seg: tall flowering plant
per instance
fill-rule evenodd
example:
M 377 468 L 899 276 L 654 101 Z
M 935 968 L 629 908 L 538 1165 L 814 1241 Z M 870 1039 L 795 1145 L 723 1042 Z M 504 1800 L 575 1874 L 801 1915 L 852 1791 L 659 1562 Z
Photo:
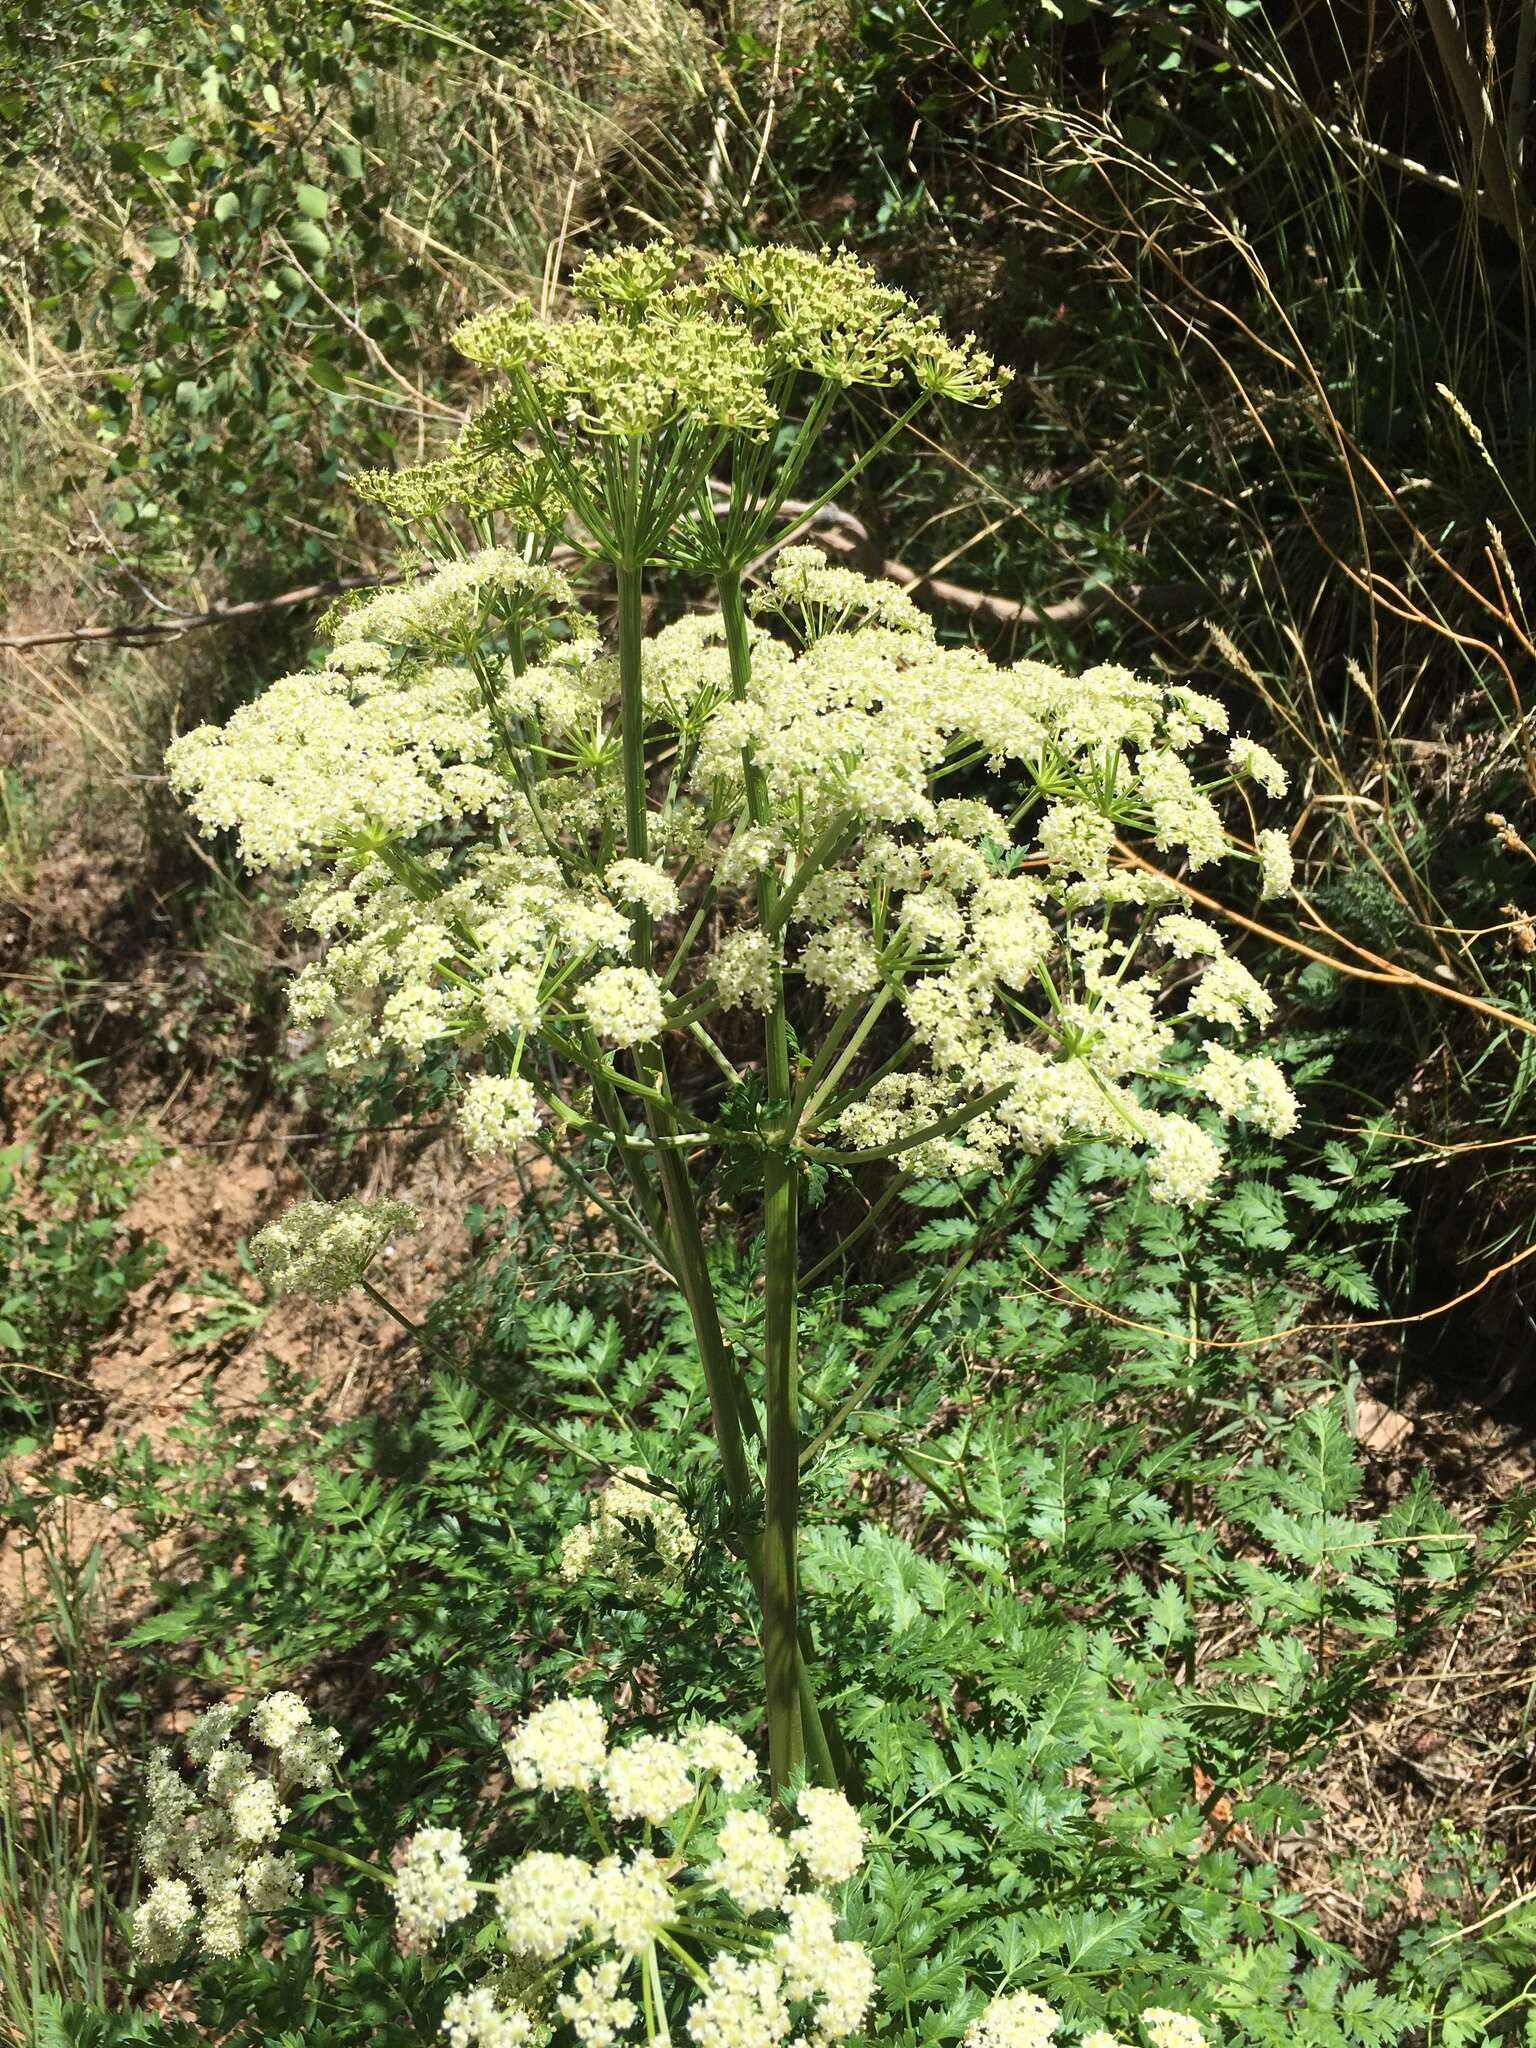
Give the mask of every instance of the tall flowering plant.
M 177 740 L 169 771 L 206 830 L 232 830 L 249 865 L 302 872 L 294 914 L 320 941 L 292 991 L 296 1018 L 330 1025 L 329 1058 L 340 1068 L 379 1052 L 451 1055 L 464 1140 L 480 1154 L 537 1144 L 675 1277 L 693 1318 L 738 1548 L 761 1600 L 771 1783 L 781 1791 L 802 1764 L 836 1782 L 798 1602 L 800 1196 L 813 1172 L 885 1178 L 966 1173 L 1091 1136 L 1131 1147 L 1160 1201 L 1199 1204 L 1220 1177 L 1223 1126 L 1234 1117 L 1283 1133 L 1297 1112 L 1280 1067 L 1249 1043 L 1273 1013 L 1268 995 L 1135 846 L 1196 871 L 1233 858 L 1256 864 L 1266 894 L 1289 885 L 1289 843 L 1275 828 L 1234 841 L 1218 805 L 1230 791 L 1283 795 L 1282 769 L 1207 696 L 1108 664 L 1079 675 L 944 645 L 905 595 L 785 545 L 785 502 L 802 482 L 838 397 L 856 385 L 890 393 L 893 435 L 927 401 L 996 402 L 1004 374 L 848 257 L 767 248 L 689 268 L 664 244 L 591 260 L 575 274 L 580 316 L 546 320 L 522 302 L 468 323 L 459 345 L 503 378 L 445 462 L 361 483 L 423 546 L 422 575 L 343 614 L 322 666 L 283 679 L 227 723 Z M 751 1350 L 726 1340 L 706 1253 L 701 1194 L 722 1162 L 762 1192 L 762 1334 Z M 265 1248 L 274 1273 L 361 1277 L 378 1233 L 307 1210 Z M 616 580 L 617 637 L 610 651 L 551 554 L 556 532 Z M 642 580 L 657 567 L 709 577 L 716 603 L 646 637 Z M 749 603 L 748 566 L 776 553 L 774 569 Z

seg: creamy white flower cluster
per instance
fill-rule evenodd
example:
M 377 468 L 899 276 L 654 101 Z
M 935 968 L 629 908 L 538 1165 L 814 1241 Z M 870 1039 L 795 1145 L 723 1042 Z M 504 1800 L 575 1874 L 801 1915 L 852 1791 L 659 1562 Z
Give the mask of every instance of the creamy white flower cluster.
M 783 617 L 798 625 L 802 638 L 812 640 L 859 625 L 875 625 L 933 640 L 934 632 L 931 620 L 898 585 L 831 564 L 815 546 L 793 546 L 780 550 L 771 580 L 755 594 L 750 608 L 757 617 Z
M 648 1476 L 639 1468 L 626 1468 L 609 1480 L 591 1499 L 584 1520 L 567 1532 L 561 1544 L 560 1575 L 570 1584 L 594 1574 L 609 1580 L 628 1599 L 642 1602 L 678 1585 L 698 1543 L 677 1500 L 643 1483 Z
M 353 1197 L 334 1202 L 308 1198 L 292 1204 L 281 1217 L 255 1234 L 249 1245 L 253 1266 L 275 1295 L 306 1295 L 320 1301 L 333 1301 L 360 1282 L 374 1258 L 392 1238 L 420 1229 L 420 1216 L 408 1202 Z
M 133 1941 L 139 1954 L 155 1964 L 173 1962 L 182 1954 L 194 1927 L 205 1954 L 228 1958 L 242 1948 L 248 1912 L 270 1913 L 289 1903 L 300 1883 L 292 1857 L 273 1847 L 290 1813 L 284 1796 L 296 1788 L 320 1790 L 331 1784 L 342 1741 L 335 1731 L 315 1723 L 306 1704 L 291 1692 L 278 1692 L 255 1703 L 219 1704 L 196 1719 L 183 1737 L 186 1755 L 197 1771 L 196 1783 L 187 1782 L 164 1747 L 153 1753 L 147 1775 L 148 1816 L 140 1836 L 140 1861 L 153 1883 L 133 1917 Z M 246 1743 L 233 1739 L 244 1721 Z
M 471 651 L 494 624 L 516 625 L 533 618 L 558 618 L 578 637 L 590 637 L 595 630 L 589 615 L 578 605 L 573 587 L 564 573 L 546 564 L 531 563 L 509 548 L 489 547 L 467 557 L 444 562 L 423 578 L 382 588 L 340 614 L 333 631 L 332 665 L 349 669 L 358 659 L 351 651 L 359 646 L 401 651 L 459 653 Z
M 853 1876 L 863 1860 L 864 1833 L 856 1811 L 836 1792 L 811 1787 L 799 1795 L 795 1827 L 781 1832 L 755 1798 L 756 1766 L 744 1743 L 723 1725 L 697 1724 L 673 1738 L 646 1735 L 612 1746 L 602 1711 L 592 1701 L 562 1698 L 533 1713 L 505 1746 L 513 1782 L 525 1792 L 574 1797 L 593 1834 L 592 1858 L 532 1848 L 490 1886 L 505 1964 L 486 1984 L 451 1998 L 443 2022 L 452 2048 L 496 2048 L 559 2035 L 589 2048 L 610 2048 L 637 2027 L 643 2010 L 672 2013 L 695 2048 L 773 2048 L 794 2038 L 814 2048 L 830 2048 L 859 2029 L 875 1992 L 873 1968 L 863 1946 L 839 1936 L 837 1908 L 827 1892 Z M 460 1836 L 435 1828 L 407 1843 L 395 1894 L 399 1921 L 414 1941 L 431 1942 L 472 1911 L 475 1897 Z
M 568 508 L 554 487 L 547 463 L 520 453 L 487 454 L 461 439 L 456 447 L 438 459 L 403 470 L 359 472 L 346 479 L 355 494 L 377 503 L 401 525 L 431 525 L 455 507 L 474 514 L 501 513 L 525 533 L 556 538 Z
M 383 664 L 388 652 L 374 643 L 357 641 L 338 669 L 283 676 L 253 703 L 239 708 L 222 729 L 204 725 L 172 742 L 166 757 L 168 777 L 206 831 L 233 830 L 241 858 L 251 870 L 298 867 L 356 847 L 398 839 L 498 810 L 505 798 L 505 778 L 492 764 L 496 736 L 473 677 L 455 666 L 422 667 L 388 673 L 380 666 L 351 670 L 359 654 Z
M 1127 860 L 1121 843 L 1150 843 L 1165 867 L 1199 869 L 1239 856 L 1214 800 L 1234 780 L 1278 796 L 1285 771 L 1261 745 L 1229 735 L 1219 702 L 1106 664 L 1075 677 L 1036 661 L 1000 668 L 975 649 L 939 647 L 904 594 L 789 549 L 769 584 L 764 606 L 797 621 L 798 648 L 753 626 L 751 688 L 733 698 L 726 653 L 713 623 L 688 618 L 646 643 L 643 687 L 653 734 L 671 764 L 644 861 L 623 852 L 623 786 L 611 725 L 616 666 L 586 638 L 555 647 L 524 671 L 501 670 L 487 705 L 466 670 L 431 666 L 407 683 L 367 664 L 472 620 L 485 592 L 511 586 L 506 562 L 377 596 L 349 617 L 360 637 L 336 650 L 355 675 L 289 678 L 218 733 L 179 741 L 174 771 L 207 823 L 236 825 L 251 856 L 332 862 L 301 894 L 296 914 L 325 944 L 292 990 L 297 1021 L 334 1024 L 327 1053 L 339 1068 L 386 1049 L 412 1062 L 445 1045 L 460 1053 L 462 1129 L 476 1152 L 506 1151 L 535 1134 L 545 1111 L 573 1114 L 545 1076 L 595 1068 L 719 1009 L 771 1007 L 786 978 L 823 1000 L 852 1045 L 901 1022 L 908 1048 L 870 1084 L 843 1058 L 808 1102 L 798 1136 L 948 1175 L 1091 1136 L 1142 1152 L 1154 1196 L 1178 1204 L 1203 1201 L 1222 1170 L 1221 1120 L 1244 1119 L 1277 1136 L 1295 1124 L 1296 1104 L 1277 1064 L 1248 1045 L 1275 1006 L 1210 923 L 1183 913 L 1178 889 Z M 630 960 L 637 921 L 696 936 L 709 916 L 715 949 L 655 972 Z M 314 746 L 289 718 L 299 685 L 368 728 Z M 1267 893 L 1289 884 L 1291 856 L 1283 832 L 1265 830 L 1256 855 Z M 1189 1111 L 1147 1108 L 1142 1083 L 1176 1076 Z M 781 910 L 767 928 L 759 919 L 758 880 L 769 872 Z M 748 817 L 746 762 L 759 796 Z
M 282 677 L 220 728 L 206 724 L 172 742 L 166 757 L 168 777 L 206 831 L 233 830 L 243 862 L 253 870 L 301 866 L 478 817 L 495 817 L 506 803 L 511 764 L 494 758 L 505 733 L 498 729 L 483 677 L 455 661 L 482 656 L 495 634 L 517 645 L 517 667 L 533 626 L 534 652 L 541 650 L 553 621 L 578 642 L 596 632 L 564 575 L 502 547 L 438 565 L 423 578 L 379 591 L 338 618 L 326 668 Z
M 963 2048 L 1052 2048 L 1062 2016 L 1041 1997 L 1027 1991 L 996 1996 L 968 2027 L 963 2038 Z M 1203 2030 L 1193 2018 L 1162 2008 L 1147 2008 L 1140 2015 L 1141 2025 L 1153 2048 L 1208 2048 Z M 1080 2035 L 1080 2048 L 1131 2048 L 1121 2038 L 1108 2030 L 1094 2029 Z
M 851 573 L 796 559 L 773 578 L 772 601 L 797 606 L 813 637 L 802 654 L 758 637 L 747 699 L 719 704 L 702 726 L 694 783 L 714 796 L 740 788 L 746 758 L 767 782 L 774 824 L 738 830 L 716 858 L 716 883 L 743 887 L 765 865 L 782 873 L 792 909 L 771 935 L 744 922 L 721 947 L 714 986 L 722 1001 L 766 1007 L 779 974 L 799 975 L 850 1020 L 896 998 L 917 1057 L 829 1107 L 844 1143 L 859 1151 L 898 1153 L 912 1170 L 943 1174 L 995 1166 L 1010 1149 L 1038 1150 L 1092 1135 L 1143 1149 L 1153 1194 L 1182 1204 L 1203 1200 L 1221 1169 L 1222 1150 L 1206 1124 L 1142 1106 L 1135 1083 L 1167 1071 L 1179 1031 L 1206 1039 L 1204 1062 L 1185 1072 L 1194 1101 L 1279 1135 L 1294 1126 L 1297 1106 L 1277 1064 L 1211 1035 L 1241 1039 L 1270 1020 L 1274 1003 L 1206 922 L 1174 912 L 1178 890 L 1124 862 L 1117 842 L 1138 837 L 1195 870 L 1235 854 L 1211 791 L 1241 775 L 1273 795 L 1284 789 L 1284 769 L 1257 743 L 1237 740 L 1203 783 L 1186 757 L 1226 731 L 1226 711 L 1213 700 L 1106 665 L 1074 678 L 1032 661 L 1001 670 L 974 651 L 946 649 L 884 623 L 826 631 L 825 620 L 856 615 Z M 1027 799 L 1010 818 L 977 797 L 946 797 L 943 784 L 961 769 L 990 771 Z M 1258 852 L 1267 890 L 1289 882 L 1289 849 L 1281 833 L 1263 834 Z
M 476 846 L 450 867 L 445 855 L 422 855 L 399 874 L 381 859 L 339 863 L 299 895 L 293 915 L 328 940 L 324 957 L 301 970 L 289 997 L 298 1023 L 332 1022 L 326 1057 L 339 1071 L 387 1049 L 417 1064 L 432 1046 L 455 1042 L 486 1059 L 485 1069 L 466 1078 L 458 1103 L 460 1125 L 469 1148 L 480 1154 L 506 1152 L 537 1132 L 542 1114 L 538 1094 L 516 1065 L 525 1043 L 541 1038 L 569 1056 L 573 1046 L 625 1047 L 655 1036 L 665 1025 L 665 998 L 656 977 L 615 961 L 632 943 L 632 918 L 614 898 L 633 903 L 645 879 L 621 872 L 610 895 L 594 882 L 573 886 L 550 854 Z

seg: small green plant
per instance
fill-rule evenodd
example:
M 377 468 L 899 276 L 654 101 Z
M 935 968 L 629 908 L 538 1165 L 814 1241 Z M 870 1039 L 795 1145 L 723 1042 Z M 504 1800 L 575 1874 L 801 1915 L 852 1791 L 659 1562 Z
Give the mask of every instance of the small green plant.
M 12 2048 L 54 2040 L 65 2008 L 102 2011 L 115 2004 L 122 1973 L 114 1900 L 123 1890 L 118 1860 L 124 1846 L 119 1820 L 142 1724 L 113 1678 L 110 1645 L 116 1619 L 100 1546 L 79 1547 L 66 1502 L 38 1508 L 13 1492 L 5 1499 L 6 1521 L 20 1549 L 16 1617 L 23 1649 L 0 1683 L 0 2037 Z
M 0 769 L 0 900 L 25 897 L 32 883 L 37 865 L 47 847 L 48 829 L 33 782 L 8 764 Z
M 111 1327 L 129 1297 L 155 1270 L 160 1247 L 123 1219 L 163 1153 L 156 1138 L 124 1121 L 103 1101 L 83 1066 L 49 1057 L 50 1092 L 27 1137 L 0 1149 L 0 1428 L 11 1440 L 36 1433 L 63 1399 L 89 1392 L 84 1373 L 94 1343 Z M 44 1044 L 38 1019 L 18 1013 L 12 1021 L 22 1048 Z
M 212 1269 L 204 1271 L 186 1290 L 198 1305 L 195 1319 L 174 1332 L 175 1347 L 185 1352 L 216 1350 L 228 1343 L 246 1341 L 262 1326 L 270 1304 L 253 1298 L 229 1279 Z M 254 1276 L 244 1245 L 240 1248 L 242 1269 Z

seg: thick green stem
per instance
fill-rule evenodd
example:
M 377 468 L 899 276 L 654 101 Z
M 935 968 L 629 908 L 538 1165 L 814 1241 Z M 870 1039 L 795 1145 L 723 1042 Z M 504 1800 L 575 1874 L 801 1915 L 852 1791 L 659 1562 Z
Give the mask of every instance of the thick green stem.
M 642 571 L 638 564 L 617 566 L 618 632 L 626 837 L 626 849 L 630 857 L 643 860 L 649 856 L 648 777 L 644 749 L 644 714 L 642 668 L 643 626 Z M 637 907 L 634 919 L 636 959 L 649 967 L 651 946 L 650 914 Z
M 751 1477 L 745 1449 L 736 1368 L 725 1343 L 692 1188 L 685 1162 L 675 1150 L 665 1149 L 658 1154 L 658 1168 L 668 1215 L 676 1269 L 699 1347 L 711 1408 L 711 1415 L 732 1515 L 743 1532 L 751 1494 Z
M 799 1691 L 798 1597 L 799 1443 L 796 1275 L 798 1230 L 796 1168 L 790 1157 L 769 1153 L 765 1169 L 764 1406 L 766 1441 L 765 1506 L 761 1564 L 765 1685 L 768 1721 L 770 1781 L 776 1793 L 803 1759 L 805 1750 Z
M 674 1268 L 690 1311 L 710 1401 L 712 1421 L 733 1517 L 743 1527 L 752 1489 L 743 1436 L 736 1373 L 721 1327 L 693 1192 L 685 1164 L 673 1147 L 658 1145 L 657 1172 L 668 1221 Z M 638 565 L 617 567 L 619 665 L 627 854 L 645 860 L 649 852 L 648 781 L 645 753 L 642 672 L 643 623 L 641 569 Z M 652 964 L 652 926 L 649 914 L 637 906 L 633 919 L 635 964 L 649 971 Z M 665 1098 L 664 1074 L 657 1050 L 642 1047 L 639 1058 L 640 1079 Z M 654 1138 L 672 1136 L 672 1120 L 664 1107 L 648 1099 L 647 1116 Z
M 764 1525 L 761 1558 L 764 1657 L 771 1785 L 777 1793 L 806 1756 L 806 1728 L 801 1709 L 802 1678 L 798 1612 L 798 1540 L 800 1451 L 798 1373 L 798 1168 L 789 1148 L 791 1079 L 788 1024 L 781 977 L 765 1025 L 764 1085 L 772 1119 L 764 1178 L 765 1253 L 763 1365 L 766 1448 Z M 750 651 L 740 575 L 732 571 L 717 578 L 734 695 L 744 697 L 750 680 Z M 768 790 L 762 769 L 749 758 L 744 763 L 749 815 L 755 825 L 769 822 Z M 758 881 L 759 920 L 764 931 L 773 931 L 778 907 L 776 875 L 765 867 Z

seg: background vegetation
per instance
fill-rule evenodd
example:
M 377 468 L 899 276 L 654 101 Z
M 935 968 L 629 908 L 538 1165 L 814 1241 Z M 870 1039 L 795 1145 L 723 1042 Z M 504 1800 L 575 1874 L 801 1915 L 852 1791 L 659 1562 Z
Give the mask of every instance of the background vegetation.
M 318 603 L 264 607 L 285 591 L 388 568 L 387 538 L 341 484 L 351 470 L 417 460 L 454 432 L 472 386 L 443 339 L 455 318 L 512 288 L 555 291 L 573 253 L 665 228 L 703 243 L 845 240 L 1017 370 L 1000 413 L 950 416 L 870 469 L 829 542 L 910 571 L 943 632 L 1015 656 L 1160 667 L 1221 693 L 1294 772 L 1301 893 L 1244 950 L 1282 1000 L 1308 1117 L 1296 1140 L 1252 1150 L 1224 1201 L 1193 1223 L 1120 1196 L 1092 1147 L 1014 1189 L 928 1190 L 870 1238 L 862 1269 L 817 1300 L 811 1402 L 858 1416 L 860 1451 L 818 1467 L 812 1562 L 869 1791 L 921 1844 L 869 1902 L 888 2002 L 925 2035 L 950 2034 L 960 1973 L 1025 1967 L 1048 1994 L 1144 1971 L 1200 2003 L 1243 1951 L 1235 2039 L 1521 2038 L 1529 2013 L 1531 1590 L 1518 1489 L 1530 1473 L 1536 790 L 1530 719 L 1532 218 L 1525 186 L 1531 11 L 1124 3 L 630 4 L 199 7 L 8 9 L 2 217 L 7 689 L 0 720 L 0 1417 L 10 1476 L 0 1874 L 0 2028 L 11 2038 L 429 2039 L 442 1998 L 365 1918 L 346 1962 L 307 1972 L 304 1934 L 191 2007 L 173 1984 L 131 1994 L 121 1934 L 133 1764 L 146 1730 L 233 1681 L 303 1679 L 358 1736 L 359 1842 L 398 1813 L 464 1820 L 496 1722 L 552 1678 L 604 1673 L 629 1711 L 731 1696 L 700 1620 L 729 1588 L 619 1624 L 560 1587 L 549 1560 L 584 1477 L 539 1432 L 577 1426 L 603 1456 L 681 1439 L 698 1400 L 675 1303 L 618 1261 L 591 1217 L 474 1174 L 382 1072 L 344 1097 L 282 1012 L 293 941 L 259 891 L 190 841 L 159 780 L 166 735 L 241 701 L 303 652 Z M 363 1320 L 274 1310 L 241 1265 L 241 1242 L 288 1194 L 353 1192 L 405 1174 L 435 1193 L 425 1270 L 403 1276 L 437 1361 Z M 997 1896 L 1038 1900 L 988 1947 Z M 341 1975 L 370 1998 L 362 2021 L 327 2002 Z M 996 1786 L 1034 1787 L 995 1833 Z M 257 605 L 208 629 L 178 617 Z

